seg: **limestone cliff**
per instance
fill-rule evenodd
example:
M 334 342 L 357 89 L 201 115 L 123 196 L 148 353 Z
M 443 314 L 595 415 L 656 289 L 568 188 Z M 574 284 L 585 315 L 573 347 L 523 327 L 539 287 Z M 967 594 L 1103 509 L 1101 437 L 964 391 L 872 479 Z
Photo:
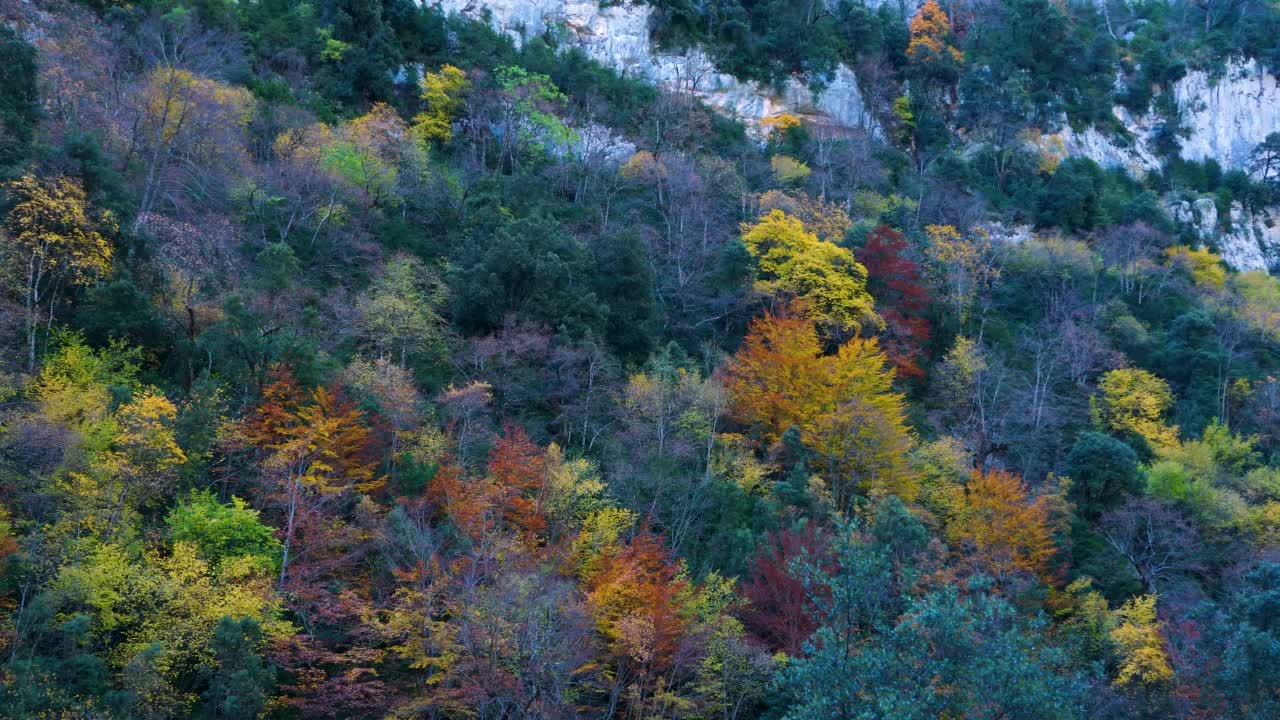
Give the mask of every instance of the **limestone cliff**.
M 864 102 L 854 72 L 841 65 L 823 91 L 816 96 L 802 80 L 792 78 L 780 92 L 717 71 L 707 54 L 697 50 L 675 53 L 661 51 L 651 42 L 649 29 L 652 10 L 647 4 L 626 2 L 602 8 L 597 0 L 428 0 L 445 11 L 479 19 L 487 17 L 491 25 L 520 42 L 549 30 L 560 31 L 592 58 L 628 76 L 638 76 L 661 86 L 694 93 L 710 106 L 750 125 L 758 125 L 762 120 L 786 112 L 809 116 L 817 122 L 878 132 L 878 126 Z
M 1232 204 L 1228 217 L 1222 217 L 1213 198 L 1199 198 L 1192 201 L 1184 200 L 1171 201 L 1165 206 L 1169 216 L 1176 222 L 1191 230 L 1194 236 L 1203 243 L 1216 248 L 1228 265 L 1240 271 L 1259 270 L 1274 272 L 1280 269 L 1280 214 L 1273 209 L 1253 211 L 1246 209 L 1238 202 Z
M 1192 71 L 1171 87 L 1184 131 L 1179 152 L 1184 159 L 1199 161 L 1214 159 L 1225 169 L 1247 169 L 1249 153 L 1270 133 L 1280 131 L 1280 84 L 1275 76 L 1253 60 L 1232 62 L 1221 76 L 1215 77 L 1203 71 Z M 1190 225 L 1204 242 L 1213 242 L 1229 265 L 1239 270 L 1261 269 L 1276 270 L 1280 265 L 1280 212 L 1271 209 L 1252 213 L 1234 204 L 1230 218 L 1219 218 L 1212 200 L 1201 199 L 1193 203 L 1184 201 L 1170 205 L 1170 216 L 1177 222 Z M 1125 142 L 1109 136 L 1092 127 L 1082 132 L 1063 131 L 1062 140 L 1067 153 L 1089 157 L 1105 167 L 1123 167 L 1137 175 L 1160 167 L 1160 159 L 1154 149 L 1154 131 L 1159 119 L 1151 115 L 1135 115 L 1118 106 L 1115 116 L 1123 123 L 1131 137 Z
M 841 65 L 823 92 L 815 95 L 801 79 L 790 79 L 781 91 L 717 71 L 711 59 L 702 51 L 666 52 L 655 46 L 650 37 L 651 7 L 644 3 L 627 1 L 601 8 L 599 0 L 425 0 L 448 12 L 484 20 L 519 42 L 549 31 L 578 46 L 590 57 L 626 75 L 695 94 L 712 107 L 751 126 L 784 112 L 805 116 L 816 123 L 881 132 L 863 97 L 853 70 Z M 1186 133 L 1181 146 L 1182 157 L 1191 160 L 1216 159 L 1224 169 L 1245 168 L 1249 152 L 1271 132 L 1280 131 L 1280 89 L 1276 77 L 1251 60 L 1232 62 L 1220 77 L 1201 71 L 1190 72 L 1167 91 L 1174 93 Z M 1202 215 L 1188 203 L 1184 213 L 1179 204 L 1169 206 L 1175 221 L 1194 223 L 1202 240 L 1216 244 L 1231 265 L 1239 269 L 1275 269 L 1280 263 L 1280 231 L 1271 212 L 1233 211 L 1232 222 L 1202 224 Z M 1127 139 L 1093 128 L 1062 131 L 1053 141 L 1068 154 L 1089 157 L 1105 167 L 1122 167 L 1137 175 L 1160 167 L 1161 161 L 1154 148 L 1154 131 L 1160 119 L 1151 114 L 1139 115 L 1117 106 L 1114 113 L 1127 130 Z M 915 0 L 881 0 L 898 3 L 902 11 L 909 14 L 919 3 Z
M 1219 78 L 1202 71 L 1191 71 L 1174 85 L 1172 92 L 1180 112 L 1180 121 L 1185 134 L 1181 139 L 1181 156 L 1188 160 L 1215 159 L 1224 169 L 1245 168 L 1251 150 L 1270 133 L 1280 131 L 1280 88 L 1276 76 L 1262 68 L 1255 60 L 1232 62 Z M 1160 119 L 1151 115 L 1135 115 L 1118 106 L 1114 112 L 1131 137 L 1123 141 L 1106 135 L 1093 128 L 1078 133 L 1067 129 L 1062 134 L 1068 152 L 1089 157 L 1106 166 L 1121 166 L 1136 171 L 1146 171 L 1159 167 L 1159 159 L 1153 148 L 1155 127 Z

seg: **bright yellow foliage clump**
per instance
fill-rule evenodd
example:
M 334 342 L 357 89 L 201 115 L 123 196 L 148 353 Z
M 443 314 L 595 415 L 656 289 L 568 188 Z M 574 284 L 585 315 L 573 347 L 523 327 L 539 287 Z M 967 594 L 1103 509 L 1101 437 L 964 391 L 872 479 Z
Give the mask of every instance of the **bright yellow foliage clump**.
M 765 127 L 770 128 L 771 133 L 784 133 L 788 130 L 801 126 L 802 122 L 798 117 L 790 113 L 783 113 L 778 115 L 766 118 L 760 123 Z
M 822 240 L 837 243 L 842 240 L 852 223 L 844 208 L 839 205 L 827 202 L 819 198 L 814 198 L 803 192 L 786 193 L 778 190 L 770 190 L 759 196 L 760 211 L 764 213 L 774 210 L 779 210 L 802 221 L 806 230 L 814 233 Z
M 1131 432 L 1141 436 L 1158 449 L 1175 446 L 1178 441 L 1178 427 L 1165 424 L 1164 415 L 1173 403 L 1173 395 L 1166 381 L 1145 370 L 1130 368 L 1123 368 L 1110 371 L 1103 376 L 1100 386 L 1102 393 L 1101 402 L 1095 406 L 1100 421 L 1107 428 L 1121 432 Z
M 1174 246 L 1165 251 L 1171 265 L 1183 267 L 1188 271 L 1197 287 L 1219 289 L 1224 286 L 1226 279 L 1226 272 L 1220 257 L 1207 249 L 1194 249 L 1184 246 Z
M 217 120 L 246 125 L 252 120 L 255 104 L 253 95 L 244 88 L 230 85 L 184 70 L 171 67 L 155 69 L 148 78 L 146 89 L 146 119 L 158 132 L 159 140 L 166 142 L 176 139 L 198 122 L 207 122 L 213 115 Z
M 1280 341 L 1280 279 L 1270 276 L 1263 271 L 1256 270 L 1238 274 L 1233 277 L 1233 286 L 1241 301 L 1236 311 L 1237 315 L 1250 327 L 1265 337 L 1273 341 Z
M 1160 630 L 1155 608 L 1156 596 L 1146 595 L 1129 599 L 1115 613 L 1117 624 L 1110 632 L 1110 638 L 1115 645 L 1120 662 L 1115 684 L 1126 685 L 1137 682 L 1147 686 L 1173 678 L 1173 671 Z
M 420 140 L 428 143 L 434 141 L 447 142 L 452 136 L 452 122 L 462 107 L 463 99 L 470 86 L 465 74 L 461 69 L 445 63 L 438 72 L 427 72 L 420 81 L 420 96 L 427 108 L 415 117 L 413 123 L 413 131 Z
M 804 302 L 811 318 L 821 324 L 843 331 L 858 330 L 867 327 L 878 328 L 881 324 L 873 309 L 873 300 L 866 290 L 867 272 L 848 249 L 822 240 L 806 229 L 801 221 L 775 209 L 754 225 L 744 225 L 742 239 L 751 255 L 757 259 L 760 275 L 758 287 L 763 293 L 798 298 Z
M 34 266 L 32 272 L 63 273 L 73 284 L 82 284 L 109 270 L 113 248 L 98 228 L 114 228 L 110 215 L 91 219 L 85 191 L 78 181 L 60 175 L 45 183 L 31 175 L 25 175 L 4 185 L 4 192 L 17 201 L 5 218 L 4 226 L 13 245 L 10 251 L 25 271 Z
M 112 659 L 121 664 L 152 643 L 161 642 L 170 663 L 212 664 L 209 646 L 216 625 L 223 616 L 258 619 L 269 638 L 292 635 L 293 626 L 279 617 L 279 600 L 272 594 L 270 579 L 255 567 L 249 557 L 224 561 L 216 570 L 198 556 L 194 544 L 176 543 L 169 554 L 149 553 L 139 559 L 121 546 L 113 544 L 96 545 L 82 561 L 62 567 L 54 583 L 56 604 L 68 614 L 83 610 L 91 616 L 95 633 L 118 633 L 125 639 L 116 649 Z

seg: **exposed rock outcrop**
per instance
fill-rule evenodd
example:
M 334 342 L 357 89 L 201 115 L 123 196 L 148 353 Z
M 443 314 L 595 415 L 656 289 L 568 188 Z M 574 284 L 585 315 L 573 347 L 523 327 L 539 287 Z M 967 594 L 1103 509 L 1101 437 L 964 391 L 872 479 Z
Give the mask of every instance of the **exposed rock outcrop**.
M 753 127 L 784 112 L 802 115 L 816 122 L 880 133 L 880 128 L 864 100 L 853 70 L 841 65 L 823 91 L 816 95 L 804 81 L 794 77 L 780 90 L 718 72 L 709 56 L 700 50 L 665 52 L 653 45 L 650 35 L 651 6 L 627 0 L 602 8 L 598 0 L 424 0 L 448 12 L 486 21 L 518 42 L 549 32 L 571 42 L 592 58 L 627 76 L 642 78 L 660 86 L 692 93 L 714 108 Z M 1170 89 L 1181 109 L 1181 120 L 1188 133 L 1181 145 L 1181 156 L 1189 160 L 1216 159 L 1224 169 L 1246 168 L 1249 152 L 1271 132 L 1280 131 L 1280 89 L 1276 77 L 1252 60 L 1232 63 L 1220 78 L 1201 71 L 1190 72 Z M 1280 268 L 1280 211 L 1249 212 L 1238 206 L 1232 208 L 1230 223 L 1221 222 L 1212 199 L 1173 203 L 1167 208 L 1176 221 L 1192 225 L 1201 241 L 1216 246 L 1230 266 L 1242 270 Z M 1078 133 L 1069 128 L 1042 139 L 1068 155 L 1089 157 L 1106 167 L 1121 167 L 1137 176 L 1160 167 L 1162 161 L 1154 148 L 1154 135 L 1159 119 L 1152 114 L 1138 115 L 1116 106 L 1115 115 L 1128 131 L 1127 140 L 1091 127 Z M 614 160 L 625 157 L 631 145 L 596 127 L 575 151 L 581 154 L 601 153 Z M 908 15 L 920 4 L 917 0 L 881 0 L 873 5 L 895 4 Z
M 1193 71 L 1174 84 L 1171 91 L 1181 112 L 1180 121 L 1187 135 L 1181 139 L 1180 155 L 1185 159 L 1199 161 L 1213 158 L 1225 169 L 1243 169 L 1247 167 L 1249 154 L 1269 133 L 1280 131 L 1280 83 L 1275 76 L 1253 60 L 1232 62 L 1221 77 L 1212 77 L 1204 71 Z M 1159 120 L 1151 114 L 1135 115 L 1118 106 L 1114 113 L 1132 137 L 1131 142 L 1122 142 L 1093 128 L 1077 133 L 1068 128 L 1061 134 L 1068 153 L 1088 157 L 1105 166 L 1122 167 L 1138 173 L 1158 168 L 1161 162 L 1154 149 L 1154 133 Z
M 717 71 L 711 59 L 700 49 L 677 53 L 659 51 L 650 40 L 651 7 L 646 4 L 626 2 L 601 8 L 598 0 L 428 0 L 445 11 L 479 19 L 487 17 L 492 26 L 519 42 L 551 30 L 564 29 L 569 39 L 590 57 L 626 75 L 641 77 L 658 85 L 694 93 L 711 107 L 751 125 L 785 112 L 812 116 L 815 120 L 849 128 L 862 128 L 878 133 L 878 126 L 865 104 L 854 72 L 841 65 L 821 93 L 816 94 L 800 79 L 790 79 L 781 92 Z
M 1249 153 L 1271 133 L 1280 131 L 1280 81 L 1255 61 L 1232 62 L 1222 76 L 1215 78 L 1202 71 L 1192 71 L 1170 89 L 1180 109 L 1180 121 L 1186 133 L 1181 139 L 1180 157 L 1197 162 L 1212 158 L 1224 169 L 1248 169 Z M 1236 270 L 1280 270 L 1280 208 L 1252 212 L 1234 203 L 1228 220 L 1220 217 L 1213 199 L 1203 198 L 1191 202 L 1179 201 L 1166 206 L 1174 221 L 1191 226 L 1200 240 L 1217 248 L 1227 263 Z M 1106 167 L 1121 167 L 1136 175 L 1160 168 L 1161 160 L 1154 148 L 1154 133 L 1159 119 L 1152 114 L 1138 116 L 1119 106 L 1114 112 L 1132 138 L 1124 142 L 1093 127 L 1078 133 L 1066 128 L 1060 136 L 1067 154 L 1088 157 Z
M 1246 209 L 1239 203 L 1232 204 L 1227 222 L 1221 217 L 1215 202 L 1212 198 L 1198 198 L 1193 201 L 1181 200 L 1166 203 L 1167 212 L 1174 221 L 1190 229 L 1199 241 L 1216 249 L 1228 265 L 1239 271 L 1258 270 L 1273 272 L 1280 270 L 1280 215 L 1272 209 L 1253 211 Z

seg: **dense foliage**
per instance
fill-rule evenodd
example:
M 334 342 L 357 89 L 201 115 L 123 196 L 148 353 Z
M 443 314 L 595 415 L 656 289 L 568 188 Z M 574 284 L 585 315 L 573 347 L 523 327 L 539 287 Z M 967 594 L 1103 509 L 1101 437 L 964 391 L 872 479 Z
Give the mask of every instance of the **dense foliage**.
M 1275 200 L 1280 137 L 1259 145 L 1249 170 L 1175 160 L 1139 179 L 1039 143 L 1066 123 L 1117 132 L 1115 102 L 1177 120 L 1158 88 L 1191 67 L 1211 69 L 1238 55 L 1280 63 L 1280 13 L 1267 2 L 929 3 L 905 15 L 893 4 L 652 0 L 660 43 L 706 48 L 722 70 L 766 83 L 826 83 L 839 63 L 854 65 L 882 133 L 779 116 L 750 129 L 714 113 L 681 88 L 659 89 L 600 67 L 550 33 L 523 42 L 411 0 L 34 2 L 0 5 L 0 710 L 1 718 L 762 718 L 1274 718 L 1280 711 L 1280 281 L 1260 271 L 1237 273 L 1166 217 L 1160 198 L 1205 195 L 1258 208 Z

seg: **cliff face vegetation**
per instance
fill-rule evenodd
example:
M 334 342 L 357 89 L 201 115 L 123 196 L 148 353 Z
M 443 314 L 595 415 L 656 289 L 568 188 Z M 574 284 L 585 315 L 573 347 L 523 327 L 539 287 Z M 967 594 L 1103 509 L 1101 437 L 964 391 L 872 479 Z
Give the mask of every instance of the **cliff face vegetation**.
M 300 718 L 820 720 L 1280 718 L 1280 287 L 1272 213 L 1280 195 L 1280 112 L 1269 105 L 1280 55 L 1280 10 L 1268 2 L 761 2 L 412 2 L 408 0 L 34 0 L 0 4 L 0 718 L 126 720 Z

